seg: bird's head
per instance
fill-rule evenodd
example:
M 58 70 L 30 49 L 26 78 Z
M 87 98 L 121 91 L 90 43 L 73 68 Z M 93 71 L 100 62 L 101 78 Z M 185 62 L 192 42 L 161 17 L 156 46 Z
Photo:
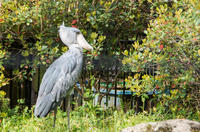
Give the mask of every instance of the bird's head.
M 64 25 L 64 21 L 63 23 L 60 27 L 59 32 L 60 37 L 63 43 L 69 47 L 73 45 L 78 45 L 83 48 L 87 50 L 93 51 L 91 50 L 93 50 L 92 46 L 89 45 L 88 42 L 87 42 L 79 29 L 72 27 L 65 27 Z

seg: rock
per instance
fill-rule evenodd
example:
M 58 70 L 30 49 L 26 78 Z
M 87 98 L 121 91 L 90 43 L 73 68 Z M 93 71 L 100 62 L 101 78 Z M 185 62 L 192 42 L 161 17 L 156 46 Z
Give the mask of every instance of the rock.
M 132 127 L 129 127 L 121 130 L 121 132 L 200 132 L 200 122 L 188 120 L 186 119 L 175 119 L 173 120 L 169 120 L 158 122 L 152 122 L 139 124 Z

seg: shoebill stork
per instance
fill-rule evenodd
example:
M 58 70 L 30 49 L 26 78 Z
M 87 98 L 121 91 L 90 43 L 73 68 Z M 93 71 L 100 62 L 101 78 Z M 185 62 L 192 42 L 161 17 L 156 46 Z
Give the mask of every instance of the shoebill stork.
M 54 110 L 54 122 L 53 127 L 55 127 L 57 108 L 60 104 L 62 100 L 66 97 L 67 101 L 68 124 L 68 126 L 69 130 L 70 128 L 70 120 L 69 116 L 70 106 L 70 96 L 72 89 L 73 91 L 73 86 L 78 79 L 81 72 L 82 65 L 83 61 L 83 48 L 92 51 L 93 49 L 88 43 L 83 36 L 80 30 L 76 28 L 70 27 L 65 27 L 63 22 L 59 29 L 59 34 L 62 41 L 65 45 L 69 47 L 69 50 L 51 64 L 44 74 L 40 87 L 36 104 L 34 114 L 37 117 L 45 117 L 50 111 Z

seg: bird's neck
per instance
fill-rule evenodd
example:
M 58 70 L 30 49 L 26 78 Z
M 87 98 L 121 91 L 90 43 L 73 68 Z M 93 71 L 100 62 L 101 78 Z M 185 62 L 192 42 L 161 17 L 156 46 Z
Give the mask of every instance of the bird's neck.
M 80 52 L 83 52 L 83 49 L 80 45 L 76 44 L 71 44 L 69 47 L 70 50 L 78 49 Z

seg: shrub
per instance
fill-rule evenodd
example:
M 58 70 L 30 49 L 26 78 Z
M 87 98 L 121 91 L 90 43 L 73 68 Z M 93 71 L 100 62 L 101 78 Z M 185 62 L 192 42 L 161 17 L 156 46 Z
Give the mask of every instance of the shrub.
M 156 89 L 162 91 L 166 90 L 170 90 L 170 94 L 165 94 L 159 95 L 162 99 L 158 105 L 161 107 L 165 107 L 165 111 L 169 112 L 174 114 L 174 118 L 181 115 L 185 116 L 187 115 L 191 115 L 191 118 L 198 118 L 200 102 L 199 97 L 200 93 L 199 89 L 200 85 L 200 39 L 199 35 L 200 27 L 200 13 L 199 11 L 200 7 L 197 0 L 184 0 L 180 1 L 175 1 L 170 7 L 166 5 L 162 5 L 158 8 L 156 8 L 158 15 L 156 19 L 151 21 L 148 28 L 145 32 L 148 36 L 143 40 L 141 46 L 137 41 L 133 46 L 133 50 L 129 52 L 125 50 L 124 54 L 128 56 L 122 61 L 129 64 L 133 72 L 137 72 L 134 77 L 130 77 L 127 81 L 132 90 L 139 92 L 140 94 L 144 94 L 148 91 L 152 91 Z M 139 74 L 146 71 L 147 66 L 150 67 L 156 68 L 155 76 L 151 75 L 143 74 Z
M 148 17 L 150 13 L 149 10 L 151 4 L 144 0 L 138 2 L 134 2 L 129 0 L 109 0 L 107 1 L 103 0 L 100 2 L 97 0 L 68 1 L 58 0 L 57 1 L 51 0 L 40 0 L 34 1 L 20 0 L 2 0 L 0 4 L 0 25 L 0 52 L 3 52 L 0 57 L 0 74 L 4 72 L 3 68 L 6 67 L 6 70 L 13 70 L 12 77 L 9 77 L 14 81 L 20 81 L 21 85 L 25 79 L 31 80 L 39 65 L 43 65 L 48 66 L 67 49 L 62 43 L 59 38 L 58 29 L 62 22 L 64 21 L 66 26 L 78 27 L 82 32 L 86 39 L 94 48 L 93 53 L 88 53 L 87 67 L 89 72 L 93 67 L 92 62 L 91 64 L 92 59 L 97 58 L 101 54 L 106 53 L 106 55 L 120 55 L 124 47 L 117 45 L 120 39 L 129 39 L 133 38 L 136 39 L 136 36 L 142 36 L 143 30 L 145 30 L 148 22 L 150 18 Z M 0 88 L 5 81 L 0 77 Z M 6 61 L 7 58 L 10 61 Z
M 9 99 L 7 98 L 5 98 L 6 93 L 4 91 L 0 90 L 0 123 L 3 118 L 7 117 L 7 113 L 8 115 L 7 111 L 9 107 Z

